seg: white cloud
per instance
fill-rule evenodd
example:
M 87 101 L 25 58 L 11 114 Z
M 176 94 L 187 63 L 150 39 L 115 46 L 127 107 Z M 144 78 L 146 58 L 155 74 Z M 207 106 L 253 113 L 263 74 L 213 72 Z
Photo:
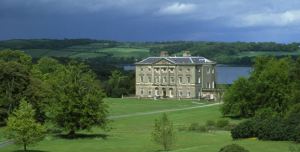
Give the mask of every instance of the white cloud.
M 164 15 L 177 15 L 191 13 L 195 11 L 196 7 L 196 5 L 191 3 L 181 3 L 178 2 L 171 4 L 164 7 L 161 7 L 157 13 L 157 14 Z
M 264 13 L 248 14 L 239 16 L 237 20 L 235 20 L 236 27 L 237 26 L 243 27 L 262 26 L 283 26 L 296 25 L 300 24 L 300 10 L 290 10 L 288 11 L 272 13 Z

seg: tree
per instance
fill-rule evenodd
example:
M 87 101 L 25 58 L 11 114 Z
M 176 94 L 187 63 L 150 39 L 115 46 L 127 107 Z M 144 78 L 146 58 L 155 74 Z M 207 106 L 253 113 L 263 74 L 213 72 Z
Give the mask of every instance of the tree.
M 235 117 L 239 117 L 242 116 L 247 117 L 255 115 L 251 107 L 251 99 L 254 96 L 252 86 L 248 79 L 242 77 L 237 80 L 234 83 L 229 89 L 227 89 L 224 95 L 224 104 L 222 107 L 222 111 L 223 115 Z
M 55 96 L 55 101 L 51 103 L 49 115 L 50 119 L 52 119 L 55 124 L 67 131 L 70 138 L 75 138 L 75 132 L 79 130 L 89 129 L 94 126 L 106 127 L 107 119 L 106 120 L 107 112 L 107 107 L 103 100 L 104 94 L 100 86 L 100 82 L 96 80 L 95 75 L 92 71 L 88 69 L 86 65 L 71 62 L 68 65 L 54 73 L 49 81 L 54 92 Z
M 21 99 L 20 105 L 18 109 L 17 109 L 9 116 L 7 124 L 7 131 L 6 129 L 8 139 L 12 139 L 14 143 L 19 145 L 23 145 L 24 151 L 26 151 L 28 145 L 33 144 L 42 140 L 45 134 L 45 128 L 41 124 L 37 123 L 35 119 L 34 120 L 35 112 L 31 105 L 25 99 Z
M 30 70 L 31 58 L 27 55 L 19 51 L 1 51 L 0 54 L 0 126 L 5 124 L 5 121 L 10 113 L 19 105 L 19 102 L 24 95 L 24 93 L 30 84 Z
M 154 129 L 152 133 L 153 140 L 158 144 L 162 145 L 165 151 L 168 150 L 170 150 L 171 147 L 174 142 L 175 138 L 174 130 L 173 129 L 173 125 L 171 121 L 168 118 L 166 113 L 164 113 L 160 119 L 156 119 L 155 122 Z
M 222 108 L 223 115 L 230 116 L 246 117 L 250 117 L 254 116 L 256 111 L 266 108 L 271 108 L 275 112 L 283 116 L 287 111 L 292 102 L 291 100 L 293 92 L 291 88 L 293 88 L 294 84 L 292 72 L 294 70 L 295 72 L 293 61 L 289 58 L 284 58 L 279 60 L 272 58 L 265 58 L 261 57 L 257 59 L 254 68 L 249 78 L 241 78 L 234 82 L 234 84 L 225 92 L 224 99 L 224 104 Z M 295 95 L 298 92 L 294 92 Z
M 117 70 L 113 70 L 115 71 L 112 71 L 111 76 L 109 76 L 109 79 L 106 86 L 106 91 L 108 94 L 108 96 L 115 97 L 121 97 L 123 95 L 128 95 L 131 90 L 132 90 L 131 85 L 135 85 L 131 83 L 133 79 L 130 79 L 129 76 L 125 75 L 121 72 Z

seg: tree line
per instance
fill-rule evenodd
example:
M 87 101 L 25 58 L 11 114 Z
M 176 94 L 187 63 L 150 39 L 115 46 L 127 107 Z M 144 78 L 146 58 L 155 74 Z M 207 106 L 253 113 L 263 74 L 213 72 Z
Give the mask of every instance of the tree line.
M 285 140 L 300 141 L 300 130 L 299 132 L 300 123 L 299 119 L 300 115 L 300 62 L 300 58 L 294 60 L 288 57 L 287 58 L 277 59 L 273 57 L 260 57 L 257 58 L 253 67 L 253 70 L 248 78 L 240 78 L 234 82 L 232 86 L 225 92 L 224 99 L 224 104 L 222 108 L 222 112 L 224 116 L 244 118 L 251 118 L 247 121 L 242 123 L 232 130 L 232 134 L 233 138 L 257 137 L 261 139 L 270 140 Z
M 45 132 L 51 132 L 51 128 L 47 128 L 43 125 L 50 123 L 67 135 L 67 137 L 71 138 L 75 137 L 77 131 L 89 129 L 94 126 L 99 126 L 105 129 L 107 125 L 107 106 L 102 100 L 105 96 L 100 81 L 96 78 L 96 74 L 83 63 L 75 61 L 71 61 L 66 64 L 60 64 L 57 60 L 48 57 L 42 58 L 33 65 L 31 57 L 19 51 L 0 51 L 0 123 L 2 126 L 7 125 L 7 137 L 18 144 L 23 144 L 25 151 L 27 145 L 32 143 L 42 137 Z
M 74 47 L 96 44 L 94 49 L 111 48 L 119 47 L 132 48 L 145 48 L 149 49 L 149 55 L 155 56 L 159 56 L 161 51 L 168 51 L 170 55 L 181 55 L 183 51 L 189 50 L 193 56 L 203 56 L 209 58 L 218 62 L 222 64 L 236 64 L 251 65 L 256 55 L 255 56 L 255 52 L 281 52 L 282 55 L 278 54 L 278 57 L 282 57 L 287 56 L 283 53 L 289 53 L 298 51 L 300 43 L 292 43 L 286 44 L 271 42 L 216 42 L 194 41 L 176 41 L 154 42 L 122 42 L 107 40 L 79 39 L 64 39 L 60 40 L 52 39 L 30 39 L 28 40 L 17 39 L 11 40 L 0 41 L 0 49 L 24 50 L 31 49 L 38 49 L 55 50 L 59 53 L 60 50 L 67 49 Z M 101 59 L 110 59 L 114 62 L 119 60 L 123 62 L 124 59 L 118 58 L 113 58 L 111 53 L 103 53 L 106 55 Z M 246 53 L 248 52 L 254 53 L 254 56 L 240 56 L 240 53 Z M 140 59 L 131 58 L 125 60 L 130 61 L 131 64 Z M 294 56 L 298 56 L 297 54 Z

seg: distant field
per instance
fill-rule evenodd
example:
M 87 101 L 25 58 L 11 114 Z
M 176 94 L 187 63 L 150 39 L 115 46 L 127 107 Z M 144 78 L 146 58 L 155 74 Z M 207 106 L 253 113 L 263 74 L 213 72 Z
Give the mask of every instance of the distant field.
M 68 140 L 53 136 L 49 136 L 43 141 L 35 146 L 31 146 L 28 148 L 36 151 L 59 152 L 83 152 L 81 151 L 92 152 L 155 152 L 160 151 L 161 147 L 155 144 L 151 140 L 151 132 L 153 128 L 153 121 L 162 114 L 151 114 L 147 115 L 127 117 L 113 120 L 110 125 L 113 128 L 108 133 L 98 128 L 94 128 L 90 134 L 103 134 L 107 135 L 106 140 L 100 137 Z M 236 143 L 243 146 L 251 152 L 289 152 L 288 148 L 293 143 L 287 142 L 282 142 L 260 141 L 253 139 L 238 140 L 233 141 L 228 131 L 218 131 L 211 133 L 202 133 L 183 131 L 177 131 L 178 127 L 187 126 L 195 122 L 203 125 L 208 120 L 214 120 L 223 119 L 219 110 L 220 106 L 202 107 L 201 108 L 167 113 L 174 124 L 176 132 L 176 142 L 173 148 L 172 152 L 217 152 L 221 147 L 232 143 Z M 105 99 L 106 103 L 110 106 L 111 115 L 121 115 L 133 113 L 154 111 L 166 109 L 183 108 L 190 106 L 199 106 L 199 103 L 195 103 L 191 101 L 180 101 L 176 100 L 170 101 L 163 100 L 163 101 L 123 99 Z M 22 148 L 12 145 L 0 149 L 1 152 L 9 152 L 19 150 Z M 201 101 L 205 104 L 209 104 L 207 102 Z
M 106 56 L 110 54 L 115 57 L 125 57 L 123 58 L 132 57 L 139 57 L 137 58 L 147 57 L 149 54 L 149 49 L 147 48 L 134 48 L 122 47 L 104 48 L 96 45 L 90 44 L 91 45 L 75 46 L 60 50 L 39 49 L 31 49 L 21 50 L 33 57 L 37 57 L 38 58 L 44 56 L 63 57 L 80 58 L 84 58 L 84 59 L 88 58 L 92 58 Z
M 287 55 L 300 55 L 300 50 L 293 52 L 250 52 L 252 51 L 247 52 L 243 52 L 238 54 L 237 56 L 240 57 L 252 57 L 266 55 L 280 56 Z

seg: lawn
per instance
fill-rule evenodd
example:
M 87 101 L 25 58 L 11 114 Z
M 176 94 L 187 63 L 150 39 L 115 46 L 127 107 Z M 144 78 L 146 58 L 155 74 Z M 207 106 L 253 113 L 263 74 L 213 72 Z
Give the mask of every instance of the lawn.
M 80 138 L 71 140 L 63 139 L 59 137 L 49 135 L 45 140 L 34 146 L 28 148 L 31 149 L 52 152 L 80 152 L 84 151 L 89 152 L 120 152 L 153 152 L 158 151 L 162 148 L 154 144 L 151 140 L 151 132 L 153 128 L 153 121 L 162 114 L 152 114 L 148 115 L 144 115 L 115 119 L 109 124 L 112 128 L 108 133 L 98 128 L 94 128 L 90 134 L 98 134 L 98 136 L 91 138 Z M 231 139 L 230 132 L 224 131 L 218 131 L 211 133 L 200 133 L 184 131 L 178 131 L 177 128 L 182 126 L 186 126 L 193 122 L 197 122 L 203 124 L 208 120 L 215 120 L 222 119 L 221 114 L 219 110 L 220 106 L 216 105 L 217 106 L 206 107 L 195 109 L 172 112 L 167 113 L 174 124 L 176 131 L 176 142 L 172 151 L 177 152 L 216 152 L 223 146 L 232 143 L 237 143 L 243 146 L 251 152 L 288 152 L 288 148 L 293 143 L 285 142 L 259 141 L 254 139 L 249 139 L 234 141 Z M 154 111 L 166 109 L 183 108 L 190 106 L 197 106 L 201 105 L 190 101 L 164 101 L 121 99 L 106 99 L 105 102 L 107 102 L 110 107 L 111 115 L 121 115 L 133 113 Z M 11 145 L 4 148 L 0 149 L 1 152 L 8 152 L 17 150 L 22 148 L 14 145 Z M 106 138 L 102 138 L 103 134 L 107 136 Z

